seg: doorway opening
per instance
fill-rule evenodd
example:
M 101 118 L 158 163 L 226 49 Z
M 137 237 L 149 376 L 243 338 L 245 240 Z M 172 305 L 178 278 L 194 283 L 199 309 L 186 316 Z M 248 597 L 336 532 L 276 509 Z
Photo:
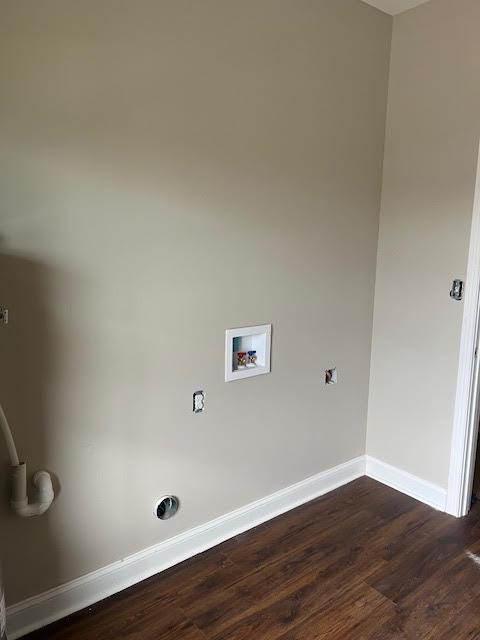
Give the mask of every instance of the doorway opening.
M 480 383 L 479 372 L 480 346 L 479 341 L 480 329 L 480 150 L 477 157 L 477 169 L 467 270 L 462 328 L 453 426 L 446 510 L 452 515 L 459 517 L 467 515 L 472 503 L 472 494 L 475 478 L 476 459 L 479 458 L 479 468 L 478 473 L 480 482 L 480 452 L 476 456 L 480 417 Z
M 472 502 L 478 502 L 480 499 L 480 454 L 479 456 L 480 443 L 477 437 L 477 444 L 475 456 L 475 462 L 473 475 L 472 494 Z

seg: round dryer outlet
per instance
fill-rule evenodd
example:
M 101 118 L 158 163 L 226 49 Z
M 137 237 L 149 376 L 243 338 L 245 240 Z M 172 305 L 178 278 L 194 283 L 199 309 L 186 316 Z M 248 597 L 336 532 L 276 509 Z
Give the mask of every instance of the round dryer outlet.
M 177 512 L 179 507 L 179 500 L 176 496 L 168 495 L 163 497 L 156 503 L 154 512 L 157 517 L 161 520 L 167 520 L 174 516 Z

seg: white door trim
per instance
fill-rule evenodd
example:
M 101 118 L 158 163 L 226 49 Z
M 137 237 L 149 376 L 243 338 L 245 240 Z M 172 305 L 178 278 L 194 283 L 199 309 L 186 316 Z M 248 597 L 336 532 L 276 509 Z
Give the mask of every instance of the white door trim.
M 478 359 L 474 356 L 479 337 L 480 293 L 480 151 L 477 166 L 476 182 L 470 240 L 464 302 L 464 306 L 453 426 L 446 511 L 452 515 L 459 517 L 465 516 L 469 512 L 478 430 L 478 384 L 479 374 Z

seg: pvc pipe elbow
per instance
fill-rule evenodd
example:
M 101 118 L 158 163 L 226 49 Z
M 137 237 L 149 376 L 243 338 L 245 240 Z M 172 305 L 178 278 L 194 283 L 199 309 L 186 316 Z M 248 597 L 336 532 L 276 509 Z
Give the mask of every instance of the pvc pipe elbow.
M 29 503 L 27 494 L 26 471 L 26 463 L 22 463 L 11 467 L 11 498 L 10 505 L 15 514 L 21 517 L 31 517 L 41 515 L 47 511 L 51 505 L 54 499 L 54 492 L 50 474 L 46 471 L 40 471 L 36 472 L 33 478 L 33 483 L 36 489 L 36 499 L 34 503 Z

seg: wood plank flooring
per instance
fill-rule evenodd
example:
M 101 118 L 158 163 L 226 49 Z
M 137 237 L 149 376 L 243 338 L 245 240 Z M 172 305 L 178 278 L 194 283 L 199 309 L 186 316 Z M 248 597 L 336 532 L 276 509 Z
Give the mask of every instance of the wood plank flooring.
M 279 517 L 98 604 L 28 636 L 30 640 L 337 640 L 480 640 L 480 506 L 475 506 L 467 518 L 458 520 L 436 511 L 368 478 L 362 478 L 319 499 Z

